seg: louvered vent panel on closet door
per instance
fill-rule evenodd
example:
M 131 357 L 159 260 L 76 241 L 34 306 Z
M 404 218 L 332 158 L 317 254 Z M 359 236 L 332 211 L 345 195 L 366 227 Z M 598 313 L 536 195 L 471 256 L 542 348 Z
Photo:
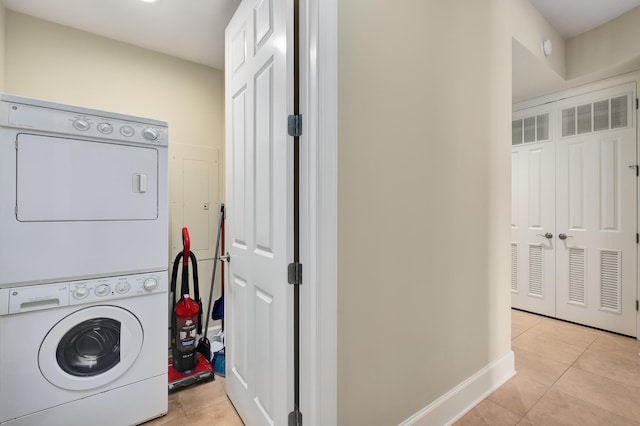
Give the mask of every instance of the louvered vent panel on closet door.
M 600 308 L 611 311 L 620 312 L 620 259 L 621 255 L 620 251 L 610 250 L 602 250 L 600 253 Z
M 575 135 L 576 131 L 576 111 L 574 106 L 573 108 L 569 108 L 563 109 L 562 114 L 562 136 L 564 137 L 568 136 Z
M 518 243 L 512 243 L 511 246 L 511 287 L 512 291 L 517 292 L 518 288 L 517 278 L 518 272 Z
M 586 305 L 585 291 L 586 281 L 585 271 L 586 261 L 586 250 L 583 248 L 570 247 L 569 250 L 569 302 L 573 304 Z
M 529 245 L 529 295 L 543 297 L 543 247 L 540 245 Z
M 577 107 L 577 133 L 579 134 L 588 133 L 592 131 L 592 104 L 585 104 Z
M 518 119 L 520 120 L 516 120 L 512 121 L 512 145 L 517 145 L 522 144 L 523 140 L 523 123 L 522 119 Z
M 524 118 L 524 143 L 536 142 L 536 127 L 535 116 L 531 117 Z
M 622 128 L 627 127 L 627 107 L 628 103 L 626 95 L 618 97 L 611 99 L 611 128 Z
M 602 100 L 591 103 L 566 108 L 562 110 L 562 137 L 566 137 L 575 135 L 608 130 L 627 127 L 628 105 L 628 94 L 616 97 Z
M 593 105 L 594 113 L 594 131 L 609 130 L 609 100 L 595 102 Z
M 549 113 L 544 113 L 546 114 L 541 114 L 536 116 L 536 140 L 538 141 L 549 140 Z

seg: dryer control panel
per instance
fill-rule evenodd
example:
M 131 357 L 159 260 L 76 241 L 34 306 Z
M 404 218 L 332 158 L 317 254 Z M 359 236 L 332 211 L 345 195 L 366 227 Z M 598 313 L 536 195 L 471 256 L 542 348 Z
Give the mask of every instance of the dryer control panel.
M 151 293 L 166 292 L 168 288 L 168 280 L 167 271 L 159 272 L 84 280 L 73 281 L 54 284 L 49 284 L 0 289 L 0 315 L 9 315 L 38 310 L 53 309 L 58 307 L 100 302 L 105 302 L 110 300 L 147 295 Z
M 104 111 L 95 110 L 2 94 L 0 98 L 0 126 L 10 127 L 34 131 L 43 131 L 62 134 L 66 137 L 75 135 L 81 138 L 93 138 L 128 143 L 168 147 L 168 135 L 166 122 Z

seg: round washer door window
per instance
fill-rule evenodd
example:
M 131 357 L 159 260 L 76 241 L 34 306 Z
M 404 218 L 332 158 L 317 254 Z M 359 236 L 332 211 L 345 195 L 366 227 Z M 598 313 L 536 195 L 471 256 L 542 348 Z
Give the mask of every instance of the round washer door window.
M 41 372 L 50 383 L 61 388 L 71 390 L 85 390 L 94 389 L 109 383 L 121 376 L 134 364 L 141 350 L 143 341 L 143 329 L 137 318 L 127 310 L 112 306 L 95 306 L 82 309 L 67 316 L 57 323 L 44 338 L 39 351 L 38 360 Z

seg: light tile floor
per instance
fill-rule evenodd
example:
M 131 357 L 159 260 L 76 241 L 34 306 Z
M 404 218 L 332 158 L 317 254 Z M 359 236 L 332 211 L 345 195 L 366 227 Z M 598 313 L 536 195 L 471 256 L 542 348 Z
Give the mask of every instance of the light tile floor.
M 224 388 L 225 378 L 217 376 L 213 381 L 197 384 L 179 391 L 169 394 L 168 414 L 144 424 L 146 426 L 206 426 L 240 426 L 244 424 L 227 397 Z
M 573 426 L 628 425 L 640 426 L 640 342 L 634 339 L 584 327 L 512 309 L 512 346 L 515 356 L 516 375 L 458 421 L 455 425 L 511 425 L 544 426 L 567 425 Z
M 515 354 L 516 375 L 458 421 L 456 425 L 462 425 L 587 426 L 640 425 L 640 341 L 516 310 L 512 310 L 512 348 Z M 209 425 L 232 426 L 244 425 L 224 392 L 224 378 L 217 377 L 214 381 L 193 386 L 169 395 L 169 414 L 144 425 L 189 426 Z

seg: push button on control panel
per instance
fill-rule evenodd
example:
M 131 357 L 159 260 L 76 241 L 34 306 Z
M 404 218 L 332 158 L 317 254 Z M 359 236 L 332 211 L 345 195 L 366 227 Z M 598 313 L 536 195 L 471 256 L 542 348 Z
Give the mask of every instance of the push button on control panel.
M 128 137 L 130 137 L 134 135 L 135 133 L 134 129 L 130 126 L 126 125 L 120 128 L 120 132 L 123 136 Z

